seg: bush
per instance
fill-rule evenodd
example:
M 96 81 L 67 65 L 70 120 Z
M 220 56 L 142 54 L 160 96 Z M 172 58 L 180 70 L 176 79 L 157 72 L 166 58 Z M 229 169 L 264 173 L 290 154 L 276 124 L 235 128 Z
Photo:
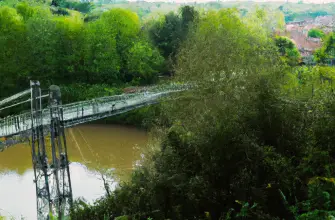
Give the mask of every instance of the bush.
M 310 29 L 308 33 L 308 36 L 314 38 L 323 38 L 325 35 L 323 31 L 319 29 Z

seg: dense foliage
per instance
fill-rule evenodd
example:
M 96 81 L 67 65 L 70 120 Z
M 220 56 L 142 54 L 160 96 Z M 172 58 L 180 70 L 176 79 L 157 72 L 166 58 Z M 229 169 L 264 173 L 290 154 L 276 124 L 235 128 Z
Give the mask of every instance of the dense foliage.
M 323 46 L 315 51 L 315 54 L 314 52 L 316 62 L 320 63 L 321 64 L 328 64 L 332 61 L 330 60 L 334 60 L 335 56 L 335 38 L 334 33 L 331 33 L 327 35 L 324 40 Z
M 82 15 L 75 11 L 69 11 L 69 16 L 53 15 L 48 7 L 41 5 L 33 6 L 23 2 L 15 5 L 15 7 L 0 7 L 0 45 L 2 49 L 0 53 L 0 77 L 2 81 L 0 85 L 1 97 L 4 97 L 26 88 L 29 83 L 29 79 L 38 79 L 46 86 L 52 84 L 71 84 L 75 83 L 84 84 L 107 84 L 107 86 L 117 86 L 129 83 L 136 85 L 152 83 L 156 80 L 164 60 L 157 49 L 146 39 L 141 30 L 141 26 L 138 16 L 133 12 L 122 9 L 113 9 L 102 14 L 100 18 L 84 24 Z
M 323 31 L 319 29 L 310 29 L 308 33 L 308 36 L 314 38 L 323 38 L 325 35 Z
M 90 205 L 77 200 L 71 215 L 72 219 L 239 219 L 325 219 L 334 215 L 335 205 L 334 155 L 335 131 L 334 117 L 335 109 L 332 83 L 335 76 L 334 68 L 321 65 L 313 67 L 296 67 L 300 59 L 299 53 L 293 42 L 283 37 L 272 37 L 273 30 L 283 26 L 283 16 L 280 12 L 276 17 L 260 9 L 241 14 L 241 10 L 229 9 L 200 12 L 189 6 L 181 8 L 179 13 L 170 13 L 145 23 L 134 13 L 129 10 L 116 8 L 97 15 L 83 15 L 68 8 L 84 12 L 91 10 L 89 4 L 60 1 L 53 1 L 53 9 L 41 4 L 19 3 L 0 7 L 0 79 L 0 96 L 4 97 L 26 88 L 29 79 L 38 79 L 44 84 L 61 84 L 65 102 L 121 93 L 124 85 L 142 85 L 156 82 L 159 72 L 174 73 L 175 80 L 193 85 L 192 89 L 184 92 L 151 109 L 145 108 L 120 119 L 125 123 L 142 123 L 143 115 L 150 117 L 145 123 L 156 126 L 152 129 L 154 140 L 141 165 L 134 171 L 130 182 L 123 183 L 112 193 Z M 334 57 L 334 35 L 330 34 L 324 40 L 324 46 L 314 54 L 318 62 L 324 64 Z M 213 7 L 220 7 L 218 2 Z
M 185 6 L 180 9 L 180 13 L 178 14 L 171 12 L 160 18 L 149 23 L 148 34 L 153 43 L 160 49 L 161 53 L 167 61 L 165 68 L 165 72 L 168 73 L 172 70 L 172 66 L 175 62 L 176 58 L 176 55 L 181 44 L 187 37 L 189 28 L 197 22 L 198 13 L 194 8 L 189 6 Z
M 331 218 L 335 211 L 334 194 L 334 160 L 335 126 L 333 117 L 335 109 L 332 83 L 335 73 L 333 67 L 290 67 L 280 57 L 287 53 L 286 48 L 293 49 L 289 46 L 278 52 L 278 39 L 272 39 L 265 28 L 269 21 L 258 11 L 252 22 L 245 21 L 233 10 L 221 10 L 217 12 L 210 11 L 201 15 L 198 23 L 191 31 L 177 54 L 176 79 L 194 85 L 193 89 L 175 97 L 177 100 L 162 104 L 160 119 L 156 122 L 157 128 L 153 131 L 156 138 L 150 151 L 139 168 L 134 171 L 130 182 L 124 183 L 109 196 L 97 201 L 95 205 L 88 205 L 82 201 L 77 201 L 71 219 L 164 219 L 324 219 Z
M 275 43 L 278 48 L 278 50 L 283 60 L 289 64 L 289 65 L 294 66 L 298 64 L 300 60 L 300 54 L 294 43 L 288 38 L 287 37 L 277 36 L 275 39 Z

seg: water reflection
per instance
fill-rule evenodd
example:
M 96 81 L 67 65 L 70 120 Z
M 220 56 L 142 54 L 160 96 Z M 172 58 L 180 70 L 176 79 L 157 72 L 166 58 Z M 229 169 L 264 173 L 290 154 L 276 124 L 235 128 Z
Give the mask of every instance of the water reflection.
M 143 131 L 128 127 L 104 125 L 85 125 L 74 128 L 68 129 L 67 134 L 68 150 L 71 163 L 70 167 L 74 198 L 83 197 L 88 201 L 92 201 L 102 196 L 105 192 L 100 176 L 99 171 L 110 168 L 114 168 L 114 181 L 112 188 L 116 186 L 118 180 L 125 180 L 137 161 L 140 157 L 140 147 L 143 147 L 147 142 L 147 134 Z M 35 187 L 33 181 L 33 175 L 31 159 L 30 146 L 21 144 L 8 149 L 0 154 L 0 215 L 7 216 L 12 216 L 19 220 L 21 215 L 28 219 L 36 219 L 36 204 Z

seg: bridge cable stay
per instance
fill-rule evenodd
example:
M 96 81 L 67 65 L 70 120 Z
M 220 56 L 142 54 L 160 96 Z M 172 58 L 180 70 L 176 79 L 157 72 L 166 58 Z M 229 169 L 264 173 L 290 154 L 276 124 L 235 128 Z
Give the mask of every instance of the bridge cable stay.
M 35 179 L 36 186 L 37 208 L 37 216 L 38 220 L 50 219 L 58 215 L 58 219 L 62 219 L 69 215 L 71 210 L 73 201 L 72 196 L 72 189 L 67 152 L 66 139 L 64 130 L 63 113 L 61 98 L 60 87 L 52 85 L 49 89 L 49 96 L 50 130 L 51 138 L 50 138 L 51 149 L 46 147 L 50 147 L 46 142 L 45 133 L 45 125 L 43 125 L 43 114 L 41 89 L 38 81 L 31 81 L 31 122 L 32 120 L 31 135 L 32 155 Z M 51 163 L 48 162 L 48 153 L 51 154 Z
M 8 116 L 4 118 L 0 118 L 0 124 L 1 128 L 0 129 L 0 133 L 6 133 L 10 130 L 14 130 L 14 132 L 12 133 L 18 132 L 21 128 L 19 124 L 19 117 Z M 23 102 L 18 103 L 14 104 L 10 104 L 12 103 L 29 94 L 30 94 L 30 89 L 27 89 L 23 91 L 11 96 L 4 99 L 0 101 L 0 106 L 4 106 L 0 110 L 0 112 L 5 109 L 9 109 L 15 107 L 15 106 L 23 104 Z M 13 145 L 15 141 L 13 140 L 7 140 L 7 137 L 1 137 L 0 140 L 0 152 L 4 151 L 7 147 Z M 24 141 L 28 140 L 25 137 Z
M 13 104 L 9 106 L 6 106 L 0 109 L 0 111 L 4 110 L 5 109 L 11 108 L 25 103 L 31 102 L 31 99 L 29 99 L 24 101 L 23 101 Z M 47 95 L 42 95 L 41 98 L 49 97 L 49 94 L 45 94 Z
M 28 112 L 20 115 L 16 115 L 8 116 L 4 118 L 0 118 L 0 129 L 1 127 L 0 133 L 2 136 L 0 139 L 0 152 L 4 150 L 8 147 L 21 142 L 27 142 L 29 136 L 25 130 L 28 126 L 25 122 L 30 119 L 30 113 Z M 31 95 L 31 89 L 27 89 L 23 91 L 4 99 L 0 101 L 0 105 L 3 108 L 0 108 L 0 112 L 6 109 L 10 109 L 23 104 L 31 102 L 31 98 L 24 101 L 20 101 L 26 96 Z M 41 95 L 41 98 L 49 97 L 48 93 L 47 95 Z M 12 135 L 3 135 L 7 133 L 12 133 Z M 21 133 L 21 135 L 14 135 Z M 14 112 L 16 111 L 18 110 L 14 110 Z
M 12 101 L 16 100 L 21 97 L 30 93 L 30 89 L 26 89 L 28 90 L 25 90 L 12 96 L 11 96 L 0 101 L 0 106 L 2 106 Z

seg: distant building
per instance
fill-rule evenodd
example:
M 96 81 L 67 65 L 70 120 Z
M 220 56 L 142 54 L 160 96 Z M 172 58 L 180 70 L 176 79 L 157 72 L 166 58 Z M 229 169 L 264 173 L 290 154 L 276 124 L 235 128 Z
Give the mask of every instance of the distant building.
M 297 47 L 300 52 L 302 57 L 311 57 L 316 49 L 320 48 L 322 45 L 322 40 L 318 38 L 314 38 L 308 37 L 308 32 L 312 29 L 317 28 L 323 30 L 326 34 L 332 31 L 335 24 L 335 16 L 325 15 L 327 16 L 319 16 L 314 19 L 305 20 L 301 21 L 289 22 L 286 26 L 284 35 L 290 38 L 294 43 Z
M 315 18 L 314 24 L 318 26 L 332 26 L 334 23 L 334 16 L 332 15 L 327 15 L 325 16 L 319 16 Z
M 302 20 L 300 21 L 296 21 L 288 22 L 288 25 L 295 25 L 302 26 L 306 25 L 307 21 L 306 20 Z
M 318 27 L 316 24 L 307 24 L 305 27 L 304 25 L 303 32 L 307 37 L 309 31 L 312 29 L 314 29 Z

